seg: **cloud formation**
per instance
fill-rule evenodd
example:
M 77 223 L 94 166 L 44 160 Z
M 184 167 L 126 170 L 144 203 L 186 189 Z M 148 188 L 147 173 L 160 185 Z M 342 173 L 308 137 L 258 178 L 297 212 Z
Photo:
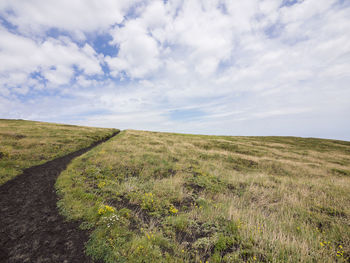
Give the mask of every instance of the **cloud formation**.
M 350 140 L 350 125 L 347 120 L 350 110 L 350 5 L 344 0 L 267 0 L 227 1 L 223 0 L 201 1 L 197 0 L 141 1 L 41 1 L 35 0 L 25 1 L 8 0 L 0 3 L 0 96 L 0 116 L 8 118 L 23 118 L 114 127 L 198 133 L 245 135 L 288 135 L 338 138 Z

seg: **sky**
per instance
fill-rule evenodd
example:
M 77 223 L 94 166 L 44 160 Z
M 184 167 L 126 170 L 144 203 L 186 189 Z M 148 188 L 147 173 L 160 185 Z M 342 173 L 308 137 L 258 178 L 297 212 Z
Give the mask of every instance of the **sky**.
M 169 0 L 165 1 L 119 0 L 0 0 L 0 118 L 23 119 L 103 127 L 202 134 L 227 135 L 272 135 L 314 137 L 350 140 L 350 0 Z

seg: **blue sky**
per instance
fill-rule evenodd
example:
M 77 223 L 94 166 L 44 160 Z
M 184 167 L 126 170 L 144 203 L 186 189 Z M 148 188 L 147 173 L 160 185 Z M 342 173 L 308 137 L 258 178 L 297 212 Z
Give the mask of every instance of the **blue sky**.
M 106 127 L 207 134 L 240 135 L 285 135 L 330 138 L 350 140 L 350 1 L 332 0 L 256 0 L 235 1 L 229 0 L 143 1 L 85 0 L 39 1 L 2 0 L 0 6 L 0 118 L 16 118 Z

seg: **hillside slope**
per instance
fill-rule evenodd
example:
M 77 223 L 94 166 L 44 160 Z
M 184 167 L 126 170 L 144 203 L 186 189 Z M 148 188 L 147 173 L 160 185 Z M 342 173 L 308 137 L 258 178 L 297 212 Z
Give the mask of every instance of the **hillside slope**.
M 106 262 L 339 262 L 348 262 L 350 253 L 350 142 L 330 140 L 283 137 L 249 137 L 203 136 L 148 132 L 128 130 L 73 161 L 57 180 L 56 187 L 61 198 L 59 208 L 67 218 L 83 220 L 82 228 L 94 230 L 87 247 L 87 253 L 96 259 L 102 259 Z
M 22 172 L 25 168 L 44 163 L 55 158 L 59 157 L 86 147 L 112 134 L 118 130 L 68 125 L 20 120 L 12 120 L 0 119 L 0 185 L 4 183 Z

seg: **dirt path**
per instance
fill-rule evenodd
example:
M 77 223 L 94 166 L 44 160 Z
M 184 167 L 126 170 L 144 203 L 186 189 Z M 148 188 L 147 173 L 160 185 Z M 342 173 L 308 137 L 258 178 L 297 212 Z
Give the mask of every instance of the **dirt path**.
M 55 190 L 54 185 L 59 174 L 65 169 L 72 159 L 84 153 L 94 147 L 101 142 L 89 147 L 56 159 L 45 164 L 27 169 L 20 175 L 0 187 L 0 262 L 16 263 L 63 262 L 67 263 L 76 262 L 94 262 L 84 254 L 84 244 L 88 239 L 88 233 L 83 231 L 79 230 L 79 222 L 66 222 L 64 218 L 59 213 L 56 204 L 58 200 Z

